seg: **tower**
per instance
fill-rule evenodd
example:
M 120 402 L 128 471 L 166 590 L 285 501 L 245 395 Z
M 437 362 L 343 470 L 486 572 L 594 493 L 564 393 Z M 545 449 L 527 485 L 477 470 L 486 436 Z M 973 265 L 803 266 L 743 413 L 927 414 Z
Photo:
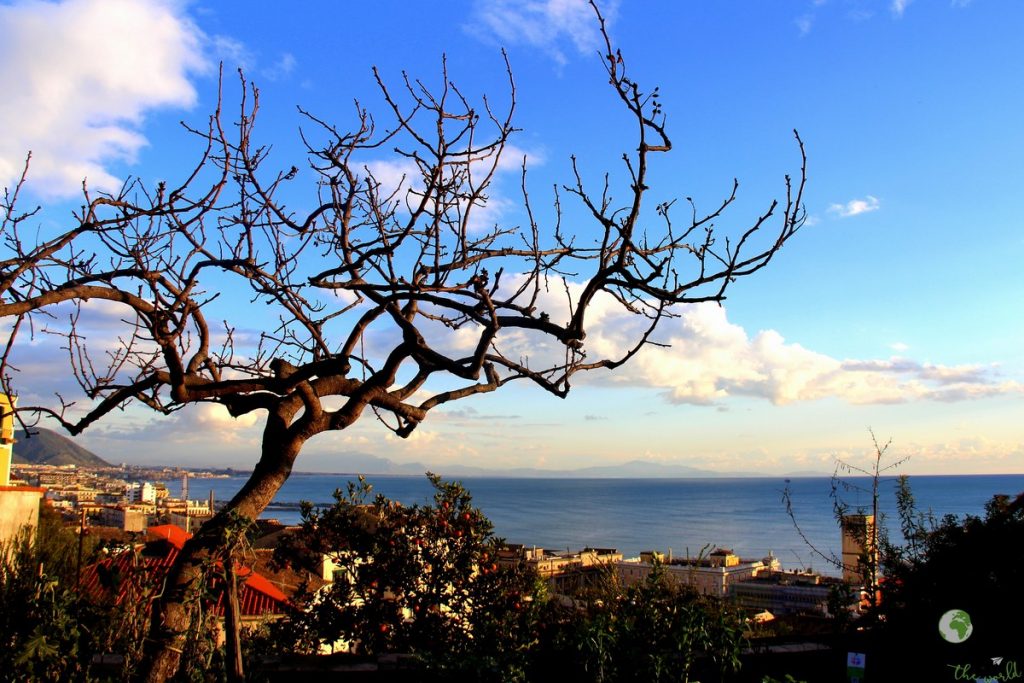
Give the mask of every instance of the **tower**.
M 27 486 L 10 486 L 10 477 L 14 438 L 14 409 L 17 399 L 0 392 L 0 547 L 15 540 L 26 530 L 33 536 L 38 525 L 40 501 L 45 492 L 43 488 Z
M 842 516 L 842 548 L 843 580 L 854 585 L 872 586 L 877 582 L 878 562 L 878 550 L 874 515 L 853 514 Z
M 12 457 L 12 449 L 14 442 L 14 408 L 17 401 L 16 396 L 12 399 L 6 394 L 0 392 L 0 486 L 8 486 L 10 482 L 10 477 Z

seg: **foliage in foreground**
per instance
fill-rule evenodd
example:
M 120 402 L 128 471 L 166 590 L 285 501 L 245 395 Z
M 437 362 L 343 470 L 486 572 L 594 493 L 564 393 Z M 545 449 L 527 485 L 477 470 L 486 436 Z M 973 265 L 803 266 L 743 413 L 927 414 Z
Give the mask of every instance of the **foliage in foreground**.
M 43 506 L 35 535 L 23 533 L 16 541 L 0 549 L 0 681 L 77 681 L 90 682 L 131 680 L 136 674 L 149 626 L 149 608 L 156 578 L 148 569 L 139 548 L 119 548 L 112 551 L 92 536 L 81 537 L 63 524 L 59 514 Z M 209 615 L 202 628 L 192 632 L 188 645 L 189 658 L 175 679 L 183 681 L 223 681 L 222 651 L 215 646 Z M 89 575 L 88 566 L 95 565 L 96 585 L 86 587 L 79 579 L 79 574 Z M 127 553 L 122 562 L 104 563 L 113 551 Z
M 985 516 L 967 515 L 961 519 L 949 514 L 938 521 L 917 511 L 907 481 L 903 478 L 898 489 L 898 503 L 906 545 L 885 547 L 884 556 L 885 579 L 880 610 L 883 620 L 880 643 L 894 667 L 912 660 L 906 653 L 928 653 L 928 659 L 943 662 L 989 661 L 992 657 L 1015 658 L 1018 664 L 1024 664 L 1024 653 L 1017 624 L 1024 608 L 1024 496 L 995 495 L 987 504 Z M 942 615 L 952 609 L 964 610 L 970 615 L 973 631 L 969 639 L 959 644 L 946 643 L 940 636 L 937 626 Z
M 460 484 L 447 482 L 428 474 L 435 491 L 432 504 L 406 506 L 378 495 L 369 501 L 372 488 L 365 480 L 349 484 L 347 492 L 337 491 L 334 506 L 318 511 L 304 504 L 302 529 L 278 548 L 278 559 L 316 571 L 325 555 L 335 564 L 334 582 L 310 600 L 308 610 L 295 618 L 291 633 L 299 639 L 293 646 L 315 644 L 373 655 L 389 652 L 420 654 L 431 669 L 466 676 L 474 672 L 507 680 L 517 678 L 534 637 L 533 630 L 545 591 L 535 575 L 521 567 L 498 567 L 497 559 L 504 542 L 494 537 L 491 523 L 473 503 L 470 494 Z
M 1024 664 L 1024 651 L 1015 622 L 1024 609 L 1024 496 L 995 495 L 987 504 L 985 517 L 948 515 L 937 521 L 930 511 L 924 514 L 916 506 L 907 475 L 896 478 L 896 504 L 902 540 L 887 532 L 885 515 L 879 509 L 879 489 L 883 473 L 900 466 L 907 458 L 884 461 L 890 442 L 880 444 L 873 434 L 874 462 L 865 469 L 837 458 L 831 493 L 837 523 L 853 510 L 842 496 L 854 490 L 871 502 L 869 507 L 856 508 L 855 513 L 875 515 L 875 524 L 855 528 L 862 549 L 878 548 L 878 558 L 865 550 L 853 566 L 844 565 L 840 558 L 822 553 L 804 537 L 811 550 L 839 569 L 851 569 L 863 576 L 870 604 L 867 614 L 852 625 L 841 619 L 835 624 L 857 643 L 849 647 L 868 652 L 872 678 L 881 675 L 893 680 L 968 680 L 1011 680 Z M 964 642 L 950 643 L 940 635 L 939 623 L 945 614 L 956 609 L 968 613 L 973 630 Z M 783 499 L 799 534 L 804 535 L 793 515 L 791 492 L 787 486 Z M 866 476 L 868 487 L 839 473 Z M 1004 661 L 1011 669 L 998 669 Z
M 321 511 L 305 506 L 303 527 L 279 551 L 280 558 L 311 567 L 327 554 L 338 564 L 334 583 L 309 601 L 307 610 L 247 633 L 243 648 L 255 675 L 261 654 L 318 653 L 324 645 L 347 644 L 354 652 L 372 655 L 391 653 L 411 654 L 422 665 L 419 678 L 443 680 L 516 681 L 545 680 L 553 674 L 580 681 L 683 680 L 694 671 L 708 681 L 737 669 L 742 636 L 739 620 L 719 604 L 675 587 L 660 571 L 642 584 L 623 588 L 609 572 L 598 584 L 569 602 L 551 597 L 535 573 L 521 565 L 498 565 L 498 554 L 505 545 L 463 487 L 430 475 L 435 492 L 432 504 L 405 506 L 378 495 L 368 503 L 371 487 L 362 480 L 337 496 L 337 504 Z M 48 512 L 34 539 L 24 538 L 11 549 L 0 573 L 0 680 L 123 681 L 135 676 L 148 626 L 148 598 L 152 579 L 135 550 L 136 562 L 100 575 L 107 592 L 79 590 L 78 570 L 104 556 L 104 550 L 87 537 L 79 560 L 79 538 Z M 226 677 L 224 653 L 204 630 L 189 635 L 188 654 L 176 680 L 219 681 Z M 134 590 L 126 599 L 116 600 L 125 582 Z
M 470 494 L 461 486 L 428 474 L 435 491 L 432 504 L 405 506 L 379 495 L 367 503 L 372 488 L 363 480 L 336 494 L 336 505 L 320 511 L 304 506 L 302 531 L 281 548 L 278 558 L 313 569 L 325 553 L 339 566 L 333 586 L 311 599 L 308 611 L 270 628 L 279 640 L 285 632 L 290 640 L 273 643 L 279 651 L 313 650 L 315 646 L 345 645 L 362 654 L 400 652 L 418 655 L 429 673 L 448 680 L 545 680 L 553 676 L 575 681 L 684 680 L 695 670 L 718 677 L 738 669 L 744 630 L 737 616 L 718 603 L 677 587 L 661 570 L 641 584 L 624 588 L 609 571 L 593 588 L 569 601 L 550 596 L 536 575 L 525 566 L 498 565 L 497 557 L 504 543 L 493 536 L 491 522 L 472 504 Z
M 43 507 L 35 537 L 24 534 L 3 550 L 0 566 L 0 680 L 83 681 L 120 680 L 131 672 L 121 667 L 102 675 L 90 670 L 94 656 L 112 652 L 124 655 L 125 668 L 139 655 L 146 622 L 145 615 L 132 600 L 121 604 L 92 602 L 77 588 L 78 569 L 99 553 L 98 545 L 89 537 L 81 539 L 62 525 L 60 516 Z
M 655 570 L 646 580 L 631 586 L 622 586 L 611 573 L 591 592 L 568 606 L 551 606 L 550 618 L 543 626 L 535 680 L 541 680 L 544 675 L 556 675 L 563 680 L 598 681 L 689 681 L 693 675 L 704 681 L 721 680 L 740 669 L 739 655 L 745 643 L 743 625 L 737 614 L 718 600 L 699 595 L 687 587 L 678 585 L 657 565 Z
M 503 545 L 464 487 L 430 476 L 435 490 L 433 504 L 404 506 L 379 495 L 369 504 L 370 487 L 364 482 L 354 485 L 329 510 L 306 509 L 306 525 L 293 551 L 331 552 L 341 567 L 335 585 L 303 615 L 272 625 L 277 651 L 347 641 L 363 653 L 403 652 L 417 655 L 424 666 L 423 680 L 531 681 L 540 680 L 609 681 L 729 680 L 740 671 L 740 653 L 745 644 L 742 621 L 723 604 L 676 585 L 660 570 L 638 585 L 622 586 L 610 571 L 589 589 L 567 600 L 548 594 L 536 576 L 523 567 L 499 567 L 494 559 Z M 880 536 L 884 570 L 883 598 L 872 619 L 857 624 L 874 624 L 874 671 L 913 677 L 922 672 L 917 655 L 928 652 L 936 675 L 948 674 L 945 662 L 982 653 L 1021 658 L 1015 629 L 1008 627 L 1008 616 L 1024 611 L 1024 497 L 994 496 L 984 517 L 945 517 L 939 522 L 917 512 L 906 477 L 899 479 L 898 508 L 905 542 L 899 546 Z M 967 645 L 951 645 L 937 637 L 938 616 L 952 607 L 968 611 L 977 631 Z
M 245 646 L 253 665 L 258 654 L 318 651 L 323 644 L 350 643 L 356 653 L 411 653 L 423 664 L 422 679 L 528 681 L 537 680 L 610 681 L 727 680 L 738 671 L 744 641 L 741 620 L 722 604 L 678 587 L 659 570 L 642 583 L 622 587 L 611 573 L 569 601 L 550 594 L 527 568 L 498 566 L 495 559 L 503 544 L 462 485 L 431 478 L 436 491 L 432 504 L 404 506 L 378 495 L 369 503 L 370 488 L 364 481 L 353 485 L 327 510 L 304 509 L 304 528 L 281 553 L 296 562 L 311 562 L 325 551 L 339 563 L 335 584 L 311 601 L 309 611 L 264 626 L 260 634 L 250 634 Z M 917 513 L 905 480 L 898 499 L 906 544 L 883 546 L 885 577 L 872 657 L 888 674 L 921 674 L 921 660 L 907 654 L 927 653 L 940 674 L 953 654 L 966 661 L 976 655 L 1022 658 L 1012 618 L 1024 609 L 1024 497 L 994 496 L 984 516 L 946 517 L 937 522 Z M 120 681 L 131 676 L 145 635 L 145 602 L 89 601 L 76 589 L 78 540 L 53 514 L 44 514 L 34 543 L 25 538 L 8 549 L 0 576 L 0 680 Z M 952 645 L 940 640 L 936 627 L 940 615 L 954 607 L 972 616 L 975 631 L 968 643 Z M 183 680 L 223 680 L 222 654 L 211 645 L 178 676 Z M 96 666 L 94 655 L 124 655 L 121 665 Z M 86 538 L 82 561 L 94 559 L 96 550 Z

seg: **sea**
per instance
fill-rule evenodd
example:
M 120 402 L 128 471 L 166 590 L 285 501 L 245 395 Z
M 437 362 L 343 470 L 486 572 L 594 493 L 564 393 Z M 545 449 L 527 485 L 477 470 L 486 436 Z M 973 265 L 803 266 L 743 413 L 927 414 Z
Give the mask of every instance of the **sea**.
M 658 479 L 457 477 L 473 495 L 473 503 L 493 522 L 495 534 L 509 542 L 555 550 L 578 550 L 585 547 L 614 548 L 628 558 L 650 549 L 690 558 L 717 548 L 728 548 L 744 558 L 760 559 L 772 554 L 788 569 L 809 569 L 825 574 L 838 573 L 824 558 L 840 554 L 841 537 L 833 506 L 831 477 L 771 477 Z M 969 475 L 965 476 L 910 476 L 910 485 L 919 510 L 936 516 L 984 515 L 985 505 L 995 494 L 1015 495 L 1024 491 L 1024 475 Z M 263 516 L 291 525 L 300 522 L 299 501 L 331 505 L 333 492 L 356 478 L 353 474 L 293 473 Z M 425 476 L 376 475 L 366 477 L 376 492 L 404 504 L 429 503 L 434 490 Z M 246 475 L 225 478 L 189 479 L 189 498 L 206 498 L 211 491 L 217 503 L 226 502 L 245 483 Z M 886 478 L 879 481 L 879 508 L 893 538 L 901 538 L 895 500 L 896 478 Z M 839 494 L 853 510 L 871 507 L 870 478 L 845 478 L 854 488 L 840 487 Z M 172 496 L 180 493 L 180 482 L 166 482 Z M 788 487 L 792 514 L 788 512 L 783 493 Z

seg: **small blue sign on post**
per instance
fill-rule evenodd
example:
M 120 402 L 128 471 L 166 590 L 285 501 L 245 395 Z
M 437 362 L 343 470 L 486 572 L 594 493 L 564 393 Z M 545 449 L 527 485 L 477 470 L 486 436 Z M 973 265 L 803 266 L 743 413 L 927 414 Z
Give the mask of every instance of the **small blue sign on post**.
M 849 652 L 847 656 L 847 679 L 848 683 L 865 683 L 865 667 L 866 655 L 862 653 Z

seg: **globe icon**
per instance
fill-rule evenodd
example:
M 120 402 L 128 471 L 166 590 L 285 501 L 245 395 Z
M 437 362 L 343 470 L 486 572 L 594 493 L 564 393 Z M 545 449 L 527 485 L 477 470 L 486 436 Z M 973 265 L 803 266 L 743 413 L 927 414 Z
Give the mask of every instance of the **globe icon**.
M 973 631 L 973 625 L 967 612 L 959 609 L 952 609 L 943 614 L 939 621 L 938 628 L 941 636 L 947 641 L 951 643 L 958 644 L 963 642 L 968 639 Z

